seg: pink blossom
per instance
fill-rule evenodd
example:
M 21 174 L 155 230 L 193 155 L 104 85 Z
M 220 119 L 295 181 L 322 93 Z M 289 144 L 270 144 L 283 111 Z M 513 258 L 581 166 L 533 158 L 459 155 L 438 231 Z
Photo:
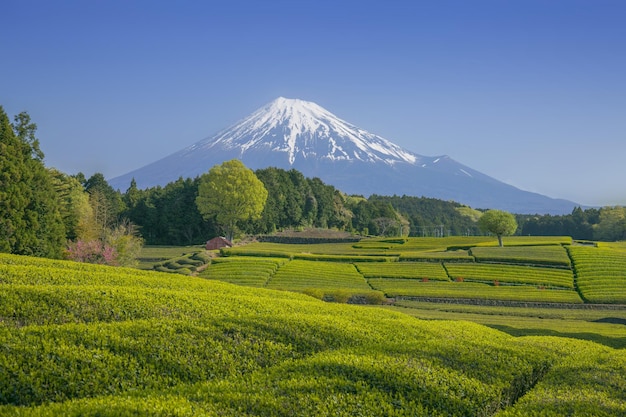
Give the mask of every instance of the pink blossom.
M 116 250 L 111 246 L 105 244 L 98 240 L 85 241 L 83 240 L 78 240 L 73 242 L 69 242 L 66 254 L 67 259 L 79 262 L 112 265 L 117 265 L 117 259 L 118 255 Z

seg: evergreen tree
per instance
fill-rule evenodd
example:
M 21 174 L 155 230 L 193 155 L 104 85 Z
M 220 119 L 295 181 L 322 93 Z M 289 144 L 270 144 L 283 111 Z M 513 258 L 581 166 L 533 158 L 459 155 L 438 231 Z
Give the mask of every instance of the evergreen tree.
M 0 105 L 0 251 L 13 253 L 47 257 L 60 257 L 65 239 L 65 230 L 59 209 L 59 202 L 54 189 L 51 176 L 43 162 L 44 155 L 39 148 L 39 143 L 35 136 L 36 125 L 32 123 L 28 114 L 24 112 L 15 117 L 15 125 L 11 124 L 3 108 Z
M 126 209 L 123 213 L 138 229 L 147 244 L 158 245 L 189 245 L 202 243 L 212 237 L 217 235 L 214 223 L 203 219 L 198 210 L 195 202 L 198 192 L 199 178 L 193 179 L 184 179 L 180 178 L 176 181 L 168 184 L 164 187 L 159 186 L 139 191 L 133 181 L 123 197 Z

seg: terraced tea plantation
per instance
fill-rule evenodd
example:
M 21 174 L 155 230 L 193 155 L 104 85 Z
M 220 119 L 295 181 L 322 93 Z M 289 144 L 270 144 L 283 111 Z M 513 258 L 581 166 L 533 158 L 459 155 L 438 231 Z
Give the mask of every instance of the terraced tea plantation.
M 288 261 L 283 258 L 238 258 L 226 257 L 214 259 L 210 268 L 202 274 L 204 278 L 215 279 L 240 285 L 260 287 L 266 286 L 269 280 L 276 272 L 281 265 Z
M 522 266 L 506 264 L 491 264 L 485 263 L 473 262 L 471 263 L 446 263 L 445 267 L 450 278 L 456 281 L 472 281 L 492 284 L 497 283 L 509 284 L 530 285 L 560 289 L 574 289 L 574 281 L 572 272 L 569 268 L 565 269 L 555 268 L 547 268 L 528 266 Z
M 571 239 L 562 237 L 548 238 L 517 237 L 506 240 L 508 246 L 496 248 L 494 240 L 484 237 L 476 238 L 453 237 L 449 238 L 416 238 L 372 239 L 350 244 L 320 244 L 298 245 L 258 243 L 224 250 L 222 254 L 233 262 L 240 262 L 243 268 L 250 263 L 250 258 L 257 258 L 262 263 L 266 253 L 280 254 L 286 261 L 269 276 L 263 272 L 256 282 L 265 282 L 267 288 L 301 291 L 305 289 L 312 295 L 316 293 L 322 298 L 329 288 L 359 291 L 367 289 L 383 292 L 388 298 L 401 299 L 406 297 L 427 299 L 438 298 L 473 300 L 495 300 L 499 301 L 580 304 L 584 302 L 578 289 L 567 246 L 571 246 Z M 220 279 L 220 274 L 211 270 L 220 267 L 220 262 L 206 270 L 201 276 Z M 302 263 L 305 258 L 316 263 Z M 249 275 L 256 274 L 251 267 Z
M 569 337 L 539 336 L 517 337 L 470 322 L 419 320 L 410 315 L 380 308 L 329 303 L 292 291 L 279 291 L 178 274 L 101 266 L 0 254 L 0 416 L 391 416 L 531 416 L 535 415 L 626 416 L 626 350 Z M 246 263 L 253 276 L 269 276 L 266 286 L 274 281 L 302 289 L 302 282 L 289 277 L 311 272 L 336 276 L 316 281 L 315 287 L 343 290 L 342 284 L 364 291 L 371 286 L 352 262 L 275 259 L 264 258 L 258 269 Z M 248 279 L 234 265 L 253 261 L 235 258 L 213 262 L 202 274 L 213 268 L 234 281 Z M 401 278 L 418 285 L 479 286 L 486 284 L 428 280 Z M 527 314 L 525 309 L 516 308 L 517 315 Z M 263 280 L 249 282 L 259 286 Z
M 605 248 L 571 247 L 569 252 L 574 262 L 574 268 L 578 277 L 577 284 L 583 299 L 592 303 L 613 303 L 626 304 L 626 252 Z
M 265 287 L 300 292 L 328 301 L 383 304 L 388 308 L 423 318 L 469 320 L 499 328 L 514 334 L 566 334 L 578 338 L 600 341 L 611 346 L 626 347 L 624 328 L 626 321 L 626 291 L 625 274 L 626 250 L 623 245 L 597 247 L 573 242 L 569 237 L 508 237 L 500 248 L 492 237 L 451 237 L 446 238 L 416 238 L 370 239 L 348 244 L 341 243 L 298 245 L 258 243 L 224 250 L 224 259 L 243 263 L 267 253 L 279 254 L 284 261 L 273 274 L 260 276 L 258 282 L 266 282 Z M 545 310 L 566 312 L 582 309 L 590 314 L 580 315 L 566 324 L 562 321 L 540 321 L 539 317 L 550 316 Z M 532 319 L 509 314 L 511 309 L 524 307 L 543 310 Z M 450 305 L 472 305 L 485 309 L 481 312 L 474 311 L 450 310 Z M 437 303 L 441 308 L 422 307 Z M 211 266 L 200 276 L 208 276 Z M 499 306 L 497 311 L 490 310 L 491 306 Z M 221 279 L 218 273 L 211 278 Z

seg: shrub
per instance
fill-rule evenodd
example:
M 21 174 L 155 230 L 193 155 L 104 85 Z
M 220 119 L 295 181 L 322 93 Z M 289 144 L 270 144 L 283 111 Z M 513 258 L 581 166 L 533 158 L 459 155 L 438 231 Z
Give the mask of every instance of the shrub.
M 210 263 L 211 261 L 211 255 L 207 252 L 197 252 L 193 254 L 192 254 L 190 258 L 196 260 L 200 261 L 204 264 Z
M 98 240 L 92 240 L 88 241 L 78 240 L 73 242 L 69 242 L 66 253 L 66 259 L 78 262 L 112 265 L 118 265 L 118 254 L 115 248 Z

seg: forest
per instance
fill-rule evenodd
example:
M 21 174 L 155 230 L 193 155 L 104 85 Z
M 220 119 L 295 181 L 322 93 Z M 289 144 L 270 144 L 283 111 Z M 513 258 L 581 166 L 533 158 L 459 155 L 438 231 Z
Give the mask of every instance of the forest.
M 300 171 L 266 168 L 254 172 L 268 191 L 268 198 L 260 219 L 242 223 L 240 233 L 253 235 L 270 234 L 284 229 L 329 228 L 366 236 L 474 236 L 483 234 L 476 223 L 482 212 L 455 202 L 425 197 L 372 195 L 368 197 L 347 195 L 317 178 L 305 178 Z M 199 179 L 181 178 L 165 186 L 139 190 L 133 182 L 124 193 L 110 189 L 102 177 L 96 173 L 97 181 L 93 177 L 86 181 L 86 185 L 97 183 L 112 200 L 111 205 L 118 208 L 117 217 L 127 219 L 136 225 L 147 244 L 164 245 L 185 245 L 201 243 L 221 233 L 217 224 L 210 219 L 206 220 L 199 214 L 195 202 L 198 190 Z M 626 239 L 626 211 L 625 207 L 577 208 L 567 215 L 514 214 L 519 226 L 515 234 L 523 236 L 570 236 L 578 240 L 600 240 L 613 241 Z
M 43 153 L 35 134 L 37 126 L 26 112 L 18 114 L 12 122 L 0 106 L 0 252 L 125 265 L 130 263 L 141 244 L 158 245 L 183 245 L 200 244 L 224 232 L 212 216 L 201 215 L 196 202 L 201 177 L 181 178 L 164 186 L 138 190 L 134 180 L 126 191 L 114 190 L 100 172 L 88 178 L 81 173 L 70 175 L 45 166 Z M 284 230 L 315 228 L 332 229 L 364 236 L 470 236 L 482 234 L 476 222 L 483 211 L 468 207 L 456 202 L 414 196 L 348 195 L 317 178 L 306 178 L 300 171 L 271 168 L 255 170 L 254 175 L 263 183 L 268 195 L 260 217 L 237 223 L 238 235 L 265 235 Z M 626 239 L 626 207 L 617 206 L 597 208 L 575 208 L 570 215 L 515 214 L 518 225 L 516 235 L 570 236 L 578 240 L 600 240 L 613 241 Z

